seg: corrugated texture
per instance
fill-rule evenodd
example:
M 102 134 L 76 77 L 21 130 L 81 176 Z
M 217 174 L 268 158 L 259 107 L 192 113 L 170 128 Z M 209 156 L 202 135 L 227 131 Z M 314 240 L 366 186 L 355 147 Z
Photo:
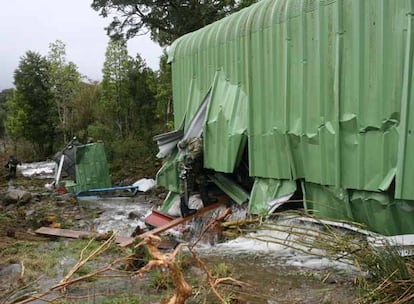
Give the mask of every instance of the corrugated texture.
M 267 214 L 269 211 L 269 207 L 268 203 L 277 198 L 283 197 L 285 195 L 294 193 L 296 190 L 296 182 L 287 180 L 280 180 L 264 178 L 256 178 L 253 187 L 250 198 L 249 205 L 248 209 L 250 213 L 255 214 Z
M 180 192 L 180 181 L 178 175 L 179 174 L 178 169 L 178 164 L 180 156 L 177 149 L 167 158 L 167 160 L 159 171 L 157 172 L 156 179 L 157 184 L 158 184 L 173 192 L 178 193 Z
M 236 86 L 247 96 L 248 112 L 247 124 L 250 174 L 257 177 L 280 179 L 304 179 L 309 182 L 351 189 L 378 191 L 388 185 L 396 172 L 396 197 L 414 200 L 414 188 L 410 186 L 414 177 L 414 171 L 409 169 L 414 162 L 414 142 L 411 135 L 414 125 L 411 106 L 412 68 L 412 20 L 413 3 L 409 0 L 262 0 L 256 4 L 222 20 L 178 39 L 171 48 L 175 121 L 177 127 L 186 113 L 189 119 L 213 83 L 218 70 L 229 84 Z M 211 161 L 210 166 L 218 171 L 223 168 L 223 163 Z
M 355 190 L 338 189 L 334 187 L 325 186 L 309 183 L 305 183 L 306 201 L 309 210 L 314 210 L 315 214 L 325 218 L 363 223 L 367 229 L 386 235 L 391 235 L 412 234 L 414 231 L 414 201 L 401 200 L 393 199 L 391 195 L 383 193 Z
M 76 186 L 75 192 L 101 188 L 106 188 L 111 186 L 111 181 L 107 161 L 103 144 L 96 143 L 76 147 L 76 154 Z
M 213 168 L 217 171 L 229 173 L 233 172 L 243 151 L 247 137 L 246 130 L 247 132 L 247 97 L 239 86 L 231 84 L 225 77 L 224 73 L 217 71 L 212 86 L 211 98 L 208 106 L 204 131 L 204 167 L 209 168 Z
M 236 183 L 222 174 L 218 173 L 215 174 L 208 177 L 225 193 L 235 202 L 240 205 L 247 202 L 249 199 L 249 194 Z

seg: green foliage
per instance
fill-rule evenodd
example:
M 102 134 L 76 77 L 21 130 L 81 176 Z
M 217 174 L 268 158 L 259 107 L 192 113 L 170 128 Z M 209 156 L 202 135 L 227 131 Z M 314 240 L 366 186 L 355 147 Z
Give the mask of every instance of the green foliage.
M 239 4 L 238 9 L 242 9 L 260 1 L 261 0 L 241 0 Z
M 223 263 L 220 263 L 216 264 L 212 267 L 211 272 L 212 275 L 218 277 L 227 277 L 231 275 L 231 273 L 230 269 L 227 264 Z
M 130 128 L 128 117 L 128 112 L 130 108 L 131 100 L 128 90 L 128 72 L 130 68 L 130 59 L 127 50 L 126 41 L 121 39 L 112 39 L 109 43 L 106 52 L 103 70 L 102 93 L 101 99 L 102 103 L 102 111 L 100 111 L 102 122 L 114 129 L 117 129 L 118 136 L 122 137 L 129 132 Z
M 14 139 L 21 137 L 32 142 L 40 155 L 46 155 L 52 151 L 55 134 L 55 128 L 57 121 L 57 113 L 53 103 L 49 74 L 50 70 L 50 65 L 46 58 L 35 52 L 29 51 L 20 59 L 19 65 L 14 74 L 14 81 L 16 88 L 13 95 L 7 102 L 8 114 L 6 128 L 9 135 Z M 50 150 L 45 150 L 47 146 Z
M 151 287 L 155 288 L 157 290 L 165 290 L 173 287 L 173 282 L 170 274 L 168 271 L 164 271 L 159 269 L 154 269 L 150 271 L 150 276 L 149 278 Z
M 11 99 L 13 95 L 13 89 L 6 89 L 0 92 L 0 137 L 4 137 L 5 135 L 5 124 L 7 117 L 7 108 L 6 103 L 7 105 L 7 100 Z
M 145 62 L 138 54 L 134 59 L 130 58 L 130 68 L 128 72 L 128 86 L 131 103 L 128 112 L 128 124 L 132 131 L 128 133 L 130 138 L 132 134 L 137 139 L 145 142 L 143 143 L 151 147 L 154 127 L 157 123 L 155 115 L 156 107 L 157 107 L 155 98 L 156 82 L 155 74 L 151 69 L 147 67 Z
M 91 137 L 94 141 L 100 140 L 104 142 L 109 143 L 113 141 L 115 136 L 114 132 L 109 126 L 102 123 L 98 121 L 88 126 L 87 131 L 88 137 Z
M 172 79 L 171 66 L 168 62 L 168 55 L 164 50 L 164 52 L 160 59 L 160 68 L 158 72 L 157 84 L 156 95 L 157 107 L 156 112 L 157 118 L 161 123 L 162 130 L 159 132 L 172 130 L 173 122 L 172 84 Z
M 171 44 L 177 38 L 185 34 L 196 30 L 221 18 L 238 9 L 239 6 L 238 1 L 233 0 L 217 1 L 192 1 L 188 0 L 184 1 L 180 0 L 164 1 L 142 0 L 133 1 L 123 0 L 116 1 L 112 0 L 93 0 L 92 7 L 104 17 L 108 17 L 112 13 L 116 14 L 111 23 L 107 28 L 108 34 L 115 37 L 123 36 L 124 32 L 127 39 L 143 33 L 149 30 L 151 34 L 152 39 L 163 46 Z
M 70 122 L 73 117 L 73 105 L 76 94 L 77 95 L 80 88 L 80 79 L 81 77 L 76 65 L 72 62 L 66 62 L 66 48 L 64 42 L 57 40 L 49 45 L 49 51 L 48 60 L 50 64 L 49 79 L 51 87 L 51 91 L 59 120 L 58 129 L 63 135 L 63 142 L 66 142 L 68 137 L 73 137 L 74 130 L 70 128 Z
M 105 140 L 103 136 L 107 137 L 108 133 L 102 134 L 103 132 L 98 129 L 102 129 L 97 122 L 99 117 L 98 112 L 98 106 L 100 102 L 101 94 L 101 86 L 97 83 L 80 83 L 79 90 L 73 101 L 73 105 L 72 118 L 67 123 L 68 129 L 73 130 L 73 134 L 77 136 L 81 142 L 86 142 L 89 137 Z M 88 133 L 89 128 L 91 128 L 93 134 Z

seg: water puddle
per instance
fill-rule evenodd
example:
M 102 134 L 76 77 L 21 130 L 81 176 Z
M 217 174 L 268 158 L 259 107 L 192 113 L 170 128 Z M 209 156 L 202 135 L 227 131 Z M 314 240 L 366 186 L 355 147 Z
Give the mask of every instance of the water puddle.
M 44 162 L 22 163 L 23 164 L 17 166 L 17 171 L 21 173 L 24 177 L 35 177 L 41 179 L 53 179 L 55 176 L 55 172 L 57 164 L 53 161 L 42 161 Z
M 93 229 L 100 233 L 109 231 L 118 232 L 120 236 L 130 236 L 137 226 L 145 227 L 144 219 L 150 212 L 152 208 L 154 199 L 152 199 L 147 195 L 139 195 L 132 197 L 98 197 L 94 196 L 78 197 L 79 206 L 90 212 L 96 211 L 94 212 L 99 216 L 92 221 Z

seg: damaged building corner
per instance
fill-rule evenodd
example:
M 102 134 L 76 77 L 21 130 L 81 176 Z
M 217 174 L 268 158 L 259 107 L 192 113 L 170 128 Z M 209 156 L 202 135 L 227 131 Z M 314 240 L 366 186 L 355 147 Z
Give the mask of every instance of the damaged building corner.
M 401 2 L 391 4 L 395 13 L 387 15 L 387 23 L 400 22 L 401 28 L 395 32 L 389 28 L 373 27 L 364 31 L 373 37 L 386 37 L 393 47 L 382 53 L 371 52 L 370 61 L 360 57 L 360 48 L 371 50 L 383 48 L 379 40 L 359 40 L 360 30 L 352 12 L 357 9 L 350 1 L 334 1 L 297 14 L 293 10 L 280 8 L 277 1 L 262 1 L 256 5 L 180 38 L 172 46 L 169 52 L 169 61 L 172 67 L 174 89 L 173 93 L 175 125 L 177 129 L 166 153 L 166 146 L 160 142 L 160 156 L 170 156 L 157 175 L 157 183 L 171 191 L 161 210 L 167 212 L 177 199 L 179 192 L 178 162 L 179 152 L 175 146 L 181 138 L 199 136 L 203 138 L 204 169 L 208 170 L 211 190 L 228 195 L 234 203 L 247 204 L 248 211 L 253 214 L 266 214 L 273 211 L 284 202 L 298 198 L 303 200 L 303 208 L 323 218 L 359 222 L 371 230 L 385 235 L 408 234 L 414 233 L 414 229 L 409 219 L 413 216 L 414 188 L 410 186 L 414 178 L 414 171 L 409 169 L 414 160 L 412 133 L 413 110 L 409 105 L 413 97 L 409 88 L 412 71 L 411 48 L 412 39 L 401 39 L 409 24 L 403 12 L 411 9 Z M 331 28 L 317 23 L 321 15 L 338 19 Z M 379 6 L 369 7 L 375 21 L 381 24 Z M 329 32 L 342 34 L 337 41 L 328 36 Z M 249 15 L 254 13 L 261 22 L 250 22 Z M 402 65 L 398 54 L 405 54 Z M 330 38 L 314 39 L 315 35 Z M 332 16 L 334 10 L 341 18 Z M 292 31 L 281 30 L 288 26 Z M 269 15 L 265 11 L 278 12 Z M 383 61 L 388 63 L 384 70 Z

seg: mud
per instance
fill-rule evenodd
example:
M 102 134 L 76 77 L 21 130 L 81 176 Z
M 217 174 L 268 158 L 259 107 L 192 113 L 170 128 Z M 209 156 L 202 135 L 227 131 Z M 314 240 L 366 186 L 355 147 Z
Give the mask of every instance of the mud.
M 18 221 L 7 221 L 17 231 L 13 237 L 8 237 L 3 232 L 0 236 L 0 266 L 18 262 L 27 257 L 19 256 L 19 250 L 10 250 L 16 246 L 30 246 L 35 255 L 55 256 L 52 273 L 47 273 L 35 266 L 30 270 L 33 277 L 37 278 L 30 288 L 22 289 L 28 292 L 46 290 L 59 281 L 78 260 L 81 246 L 77 254 L 72 248 L 77 241 L 62 239 L 53 240 L 33 235 L 33 230 L 43 224 L 42 218 L 51 214 L 55 215 L 63 227 L 81 230 L 102 232 L 117 231 L 122 235 L 129 236 L 137 226 L 144 227 L 144 218 L 150 211 L 162 202 L 157 194 L 141 194 L 131 197 L 87 197 L 75 199 L 71 196 L 62 197 L 53 192 L 45 192 L 43 185 L 47 180 L 40 183 L 20 177 L 13 185 L 39 194 L 38 199 L 24 206 L 16 206 L 15 210 L 9 209 L 2 211 L 17 217 Z M 224 265 L 228 272 L 220 274 L 248 283 L 250 287 L 241 288 L 229 285 L 221 289 L 232 299 L 232 303 L 270 304 L 277 303 L 352 303 L 357 297 L 357 291 L 353 284 L 355 272 L 351 269 L 335 264 L 329 264 L 319 258 L 299 254 L 289 249 L 259 250 L 261 245 L 234 246 L 234 241 L 218 245 L 215 238 L 211 238 L 196 251 L 212 270 L 219 265 Z M 101 303 L 111 294 L 121 294 L 140 299 L 141 303 L 158 303 L 163 296 L 172 292 L 168 289 L 164 290 L 154 289 L 150 282 L 151 276 L 141 280 L 129 275 L 118 277 L 100 277 L 70 287 L 66 290 L 71 297 L 70 303 Z M 192 260 L 191 267 L 185 269 L 187 278 L 194 286 L 194 295 L 187 303 L 219 303 L 211 294 L 204 299 L 198 294 L 199 290 L 206 286 L 201 269 Z M 87 265 L 92 269 L 97 268 L 120 256 L 128 255 L 130 249 L 110 251 L 98 259 L 92 261 Z M 186 227 L 187 231 L 200 231 L 208 218 L 192 222 L 192 227 Z M 183 237 L 180 231 L 175 231 L 174 236 Z M 270 248 L 264 243 L 263 248 Z M 43 303 L 41 300 L 32 303 Z M 36 167 L 31 166 L 35 173 Z M 30 268 L 29 262 L 26 266 Z

